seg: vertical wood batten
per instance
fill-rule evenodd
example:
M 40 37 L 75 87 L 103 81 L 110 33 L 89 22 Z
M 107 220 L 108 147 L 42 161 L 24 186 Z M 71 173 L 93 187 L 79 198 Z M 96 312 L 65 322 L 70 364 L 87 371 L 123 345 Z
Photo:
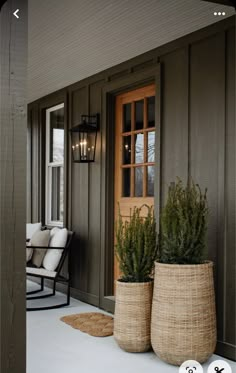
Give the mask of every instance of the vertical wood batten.
M 69 135 L 68 138 L 68 144 L 67 142 L 68 148 L 67 147 L 68 155 L 67 153 L 68 161 L 68 178 L 67 182 L 68 188 L 68 202 L 67 206 L 68 210 L 67 212 L 68 220 L 68 227 L 71 231 L 72 229 L 72 165 L 73 161 L 72 150 L 71 135 Z M 72 93 L 68 91 L 68 130 L 69 130 L 73 127 L 72 102 Z
M 186 183 L 188 176 L 188 80 L 188 48 L 182 48 L 161 58 L 162 68 L 162 107 L 161 130 L 161 204 L 164 204 L 167 194 L 169 183 L 176 180 L 176 177 L 180 177 Z
M 223 32 L 192 45 L 191 52 L 191 99 L 190 103 L 191 111 L 190 117 L 191 123 L 191 175 L 195 181 L 199 183 L 202 188 L 208 188 L 208 199 L 210 212 L 209 217 L 208 240 L 208 253 L 209 257 L 216 265 L 216 284 L 218 327 L 218 337 L 221 341 L 223 337 L 223 274 L 224 252 L 224 195 L 223 191 L 224 177 L 224 137 L 225 115 L 225 53 L 224 32 Z
M 143 136 L 144 152 L 144 157 L 143 161 L 145 164 L 148 160 L 148 132 L 144 132 Z M 143 197 L 146 197 L 147 195 L 148 180 L 147 179 L 148 172 L 147 171 L 147 166 L 143 167 Z M 144 118 L 144 127 L 142 128 L 146 129 L 147 127 L 147 119 L 148 121 L 147 114 L 147 97 L 145 97 L 144 100 L 143 114 Z
M 89 260 L 88 243 L 88 200 L 89 196 L 88 173 L 88 164 L 72 163 L 72 177 L 71 181 L 72 185 L 72 223 L 71 221 L 72 229 L 77 233 L 76 241 L 71 254 L 72 285 L 80 291 L 87 293 L 88 287 L 88 278 L 89 274 L 87 269 Z M 88 113 L 88 85 L 83 85 L 76 88 L 71 92 L 72 106 L 72 127 L 80 123 L 81 115 Z
M 69 218 L 68 216 L 70 211 L 68 207 L 69 203 L 69 185 L 68 181 L 70 180 L 69 175 L 69 169 L 70 165 L 69 163 L 71 151 L 70 135 L 69 130 L 69 110 L 68 106 L 69 106 L 68 100 L 69 100 L 68 96 L 69 96 L 67 92 L 65 92 L 64 109 L 64 226 L 68 228 L 68 229 L 72 229 L 71 228 L 69 224 Z
M 32 139 L 32 150 L 31 159 L 33 167 L 32 168 L 32 188 L 31 186 L 32 194 L 32 217 L 31 215 L 32 222 L 40 222 L 40 200 L 39 196 L 40 184 L 40 176 L 39 169 L 41 164 L 39 147 L 40 148 L 39 140 L 40 138 L 40 133 L 39 110 L 39 106 L 40 105 L 36 104 L 32 106 L 32 113 L 31 118 L 32 122 L 31 124 L 32 136 L 31 141 Z
M 99 277 L 100 269 L 100 250 L 101 228 L 101 221 L 100 217 L 101 209 L 101 198 L 99 197 L 101 194 L 101 123 L 103 119 L 101 115 L 102 111 L 101 106 L 102 105 L 101 98 L 101 92 L 103 84 L 103 81 L 99 81 L 93 84 L 90 84 L 89 89 L 90 92 L 89 99 L 90 114 L 93 115 L 99 112 L 100 116 L 100 127 L 97 134 L 97 142 L 96 147 L 95 162 L 90 165 L 89 172 L 89 178 L 90 182 L 89 187 L 89 215 L 88 219 L 89 233 L 88 242 L 89 252 L 89 265 L 88 270 L 89 274 L 88 283 L 88 292 L 98 298 L 100 281 Z M 97 299 L 97 305 L 99 305 L 99 301 Z
M 236 283 L 235 264 L 236 260 L 235 251 L 236 243 L 235 239 L 236 223 L 236 199 L 235 150 L 235 146 L 236 140 L 235 135 L 236 131 L 235 112 L 235 29 L 230 29 L 227 33 L 226 67 L 227 72 L 226 77 L 226 129 L 225 146 L 226 152 L 225 157 L 226 161 L 225 178 L 225 208 L 226 212 L 225 237 L 225 243 L 226 247 L 225 252 L 225 266 L 224 270 L 225 276 L 225 282 L 224 286 L 225 300 L 224 331 L 224 341 L 236 346 L 236 322 L 235 318 L 236 308 Z
M 0 106 L 0 232 L 0 272 L 1 276 L 0 311 L 0 371 L 6 373 L 26 373 L 26 330 L 25 291 L 25 238 L 26 216 L 26 148 L 27 130 L 26 107 L 26 78 L 27 56 L 27 1 L 19 0 L 6 2 L 0 13 L 0 57 L 1 61 L 0 82 L 1 97 Z M 18 6 L 21 10 L 21 17 L 17 20 L 12 14 Z
M 32 219 L 32 182 L 31 184 L 32 176 L 32 160 L 31 156 L 32 152 L 32 110 L 28 109 L 28 115 L 27 136 L 27 173 L 26 178 L 27 176 L 27 202 L 26 200 L 27 206 L 27 215 L 26 219 L 27 223 L 30 223 Z
M 218 328 L 218 340 L 219 338 L 220 334 L 224 342 L 224 331 L 225 309 L 225 279 L 226 257 L 226 227 L 225 223 L 226 213 L 225 195 L 226 157 L 226 83 L 227 74 L 226 69 L 226 60 L 227 48 L 226 31 L 218 37 L 218 47 L 221 52 L 221 57 L 218 57 L 219 64 L 222 72 L 219 77 L 218 96 L 219 101 L 221 101 L 220 108 L 221 112 L 218 123 L 218 155 L 217 159 L 218 169 L 218 178 L 217 183 L 218 187 L 217 216 L 217 240 L 218 244 L 216 256 L 217 256 L 216 266 L 217 276 L 217 292 L 216 296 L 217 302 L 217 314 L 219 315 Z
M 133 166 L 130 170 L 131 174 L 130 177 L 131 177 L 130 181 L 131 187 L 130 193 L 130 197 L 134 197 L 135 195 L 135 170 Z M 135 102 L 132 102 L 131 107 L 131 131 L 134 131 L 135 127 Z M 134 164 L 135 162 L 135 144 L 134 135 L 131 135 L 131 164 Z
M 188 169 L 187 174 L 188 182 L 191 181 L 191 45 L 188 45 L 187 49 L 186 47 L 187 59 L 188 72 L 187 70 L 188 77 L 187 94 L 188 103 L 187 108 L 187 121 L 188 141 Z
M 162 174 L 161 170 L 162 158 L 162 77 L 161 79 L 162 73 L 162 66 L 158 61 L 156 74 L 155 79 L 155 86 L 156 84 L 155 91 L 155 169 L 154 192 L 154 210 L 156 221 L 157 230 L 159 233 L 160 217 L 160 213 L 162 205 L 161 198 L 161 182 Z M 159 57 L 158 60 L 159 62 Z

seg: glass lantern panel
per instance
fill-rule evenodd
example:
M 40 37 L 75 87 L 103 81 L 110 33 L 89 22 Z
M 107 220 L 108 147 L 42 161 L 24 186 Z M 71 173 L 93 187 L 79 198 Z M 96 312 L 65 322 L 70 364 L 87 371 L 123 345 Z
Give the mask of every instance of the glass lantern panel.
M 94 159 L 95 154 L 96 132 L 88 132 L 90 133 L 84 132 L 80 132 L 80 140 L 79 144 L 80 156 L 80 160 L 83 161 L 93 161 Z
M 81 156 L 80 155 L 80 139 L 79 132 L 72 132 L 72 148 L 73 160 L 75 161 L 79 161 Z

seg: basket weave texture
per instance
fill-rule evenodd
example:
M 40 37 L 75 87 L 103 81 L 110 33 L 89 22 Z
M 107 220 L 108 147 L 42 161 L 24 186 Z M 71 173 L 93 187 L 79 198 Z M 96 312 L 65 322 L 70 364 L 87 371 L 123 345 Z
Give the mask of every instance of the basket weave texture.
M 116 297 L 114 323 L 114 337 L 119 346 L 126 351 L 131 352 L 144 352 L 149 350 L 151 346 L 150 336 L 151 311 L 153 287 L 153 281 L 142 283 L 128 283 L 117 281 L 116 284 Z
M 174 365 L 180 365 L 187 360 L 195 360 L 201 363 L 205 362 L 213 354 L 216 344 L 216 322 L 215 299 L 213 277 L 213 262 L 205 262 L 207 263 L 196 265 L 178 265 L 155 263 L 155 275 L 151 325 L 151 340 L 152 346 L 156 354 L 163 360 Z

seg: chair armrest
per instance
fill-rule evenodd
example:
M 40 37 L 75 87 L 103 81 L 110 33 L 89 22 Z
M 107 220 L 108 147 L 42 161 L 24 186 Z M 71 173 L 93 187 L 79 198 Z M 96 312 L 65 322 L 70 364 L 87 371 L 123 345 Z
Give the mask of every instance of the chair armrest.
M 43 246 L 26 246 L 26 248 L 39 249 L 55 249 L 59 250 L 57 249 L 63 250 L 66 248 L 64 247 L 57 247 Z

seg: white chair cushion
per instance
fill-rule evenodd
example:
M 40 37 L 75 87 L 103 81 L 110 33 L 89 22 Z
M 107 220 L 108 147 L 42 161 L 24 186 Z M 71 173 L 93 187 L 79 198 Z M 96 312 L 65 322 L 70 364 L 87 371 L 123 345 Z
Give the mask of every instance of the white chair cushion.
M 45 230 L 43 231 L 39 231 L 34 233 L 33 237 L 32 237 L 30 242 L 31 244 L 31 246 L 38 247 L 42 246 L 43 247 L 48 247 L 50 238 L 50 232 L 49 230 Z M 38 248 L 34 249 L 33 248 L 32 264 L 33 264 L 37 267 L 41 267 L 42 263 L 46 253 L 47 249 L 43 249 Z
M 51 229 L 50 232 L 50 239 L 61 229 L 57 227 L 55 227 Z
M 48 249 L 43 261 L 43 267 L 48 270 L 51 271 L 55 271 L 60 261 L 62 254 L 63 250 L 59 249 Z M 65 228 L 61 229 L 56 227 L 51 230 L 50 234 L 51 238 L 49 244 L 50 247 L 65 247 L 66 245 L 68 234 L 68 230 Z
M 33 249 L 32 248 L 28 248 L 28 247 L 26 249 L 26 262 L 30 261 L 32 257 L 33 253 Z M 26 246 L 28 246 L 32 245 L 31 244 L 30 242 L 26 244 L 28 245 Z
M 36 268 L 30 267 L 26 267 L 26 272 L 29 276 L 30 274 L 34 275 L 45 276 L 53 278 L 55 278 L 56 275 L 58 273 L 54 271 L 49 271 L 43 268 Z
M 35 224 L 27 223 L 26 226 L 26 239 L 31 239 L 34 233 L 41 230 L 42 226 L 42 223 L 40 222 L 38 223 L 33 223 Z

